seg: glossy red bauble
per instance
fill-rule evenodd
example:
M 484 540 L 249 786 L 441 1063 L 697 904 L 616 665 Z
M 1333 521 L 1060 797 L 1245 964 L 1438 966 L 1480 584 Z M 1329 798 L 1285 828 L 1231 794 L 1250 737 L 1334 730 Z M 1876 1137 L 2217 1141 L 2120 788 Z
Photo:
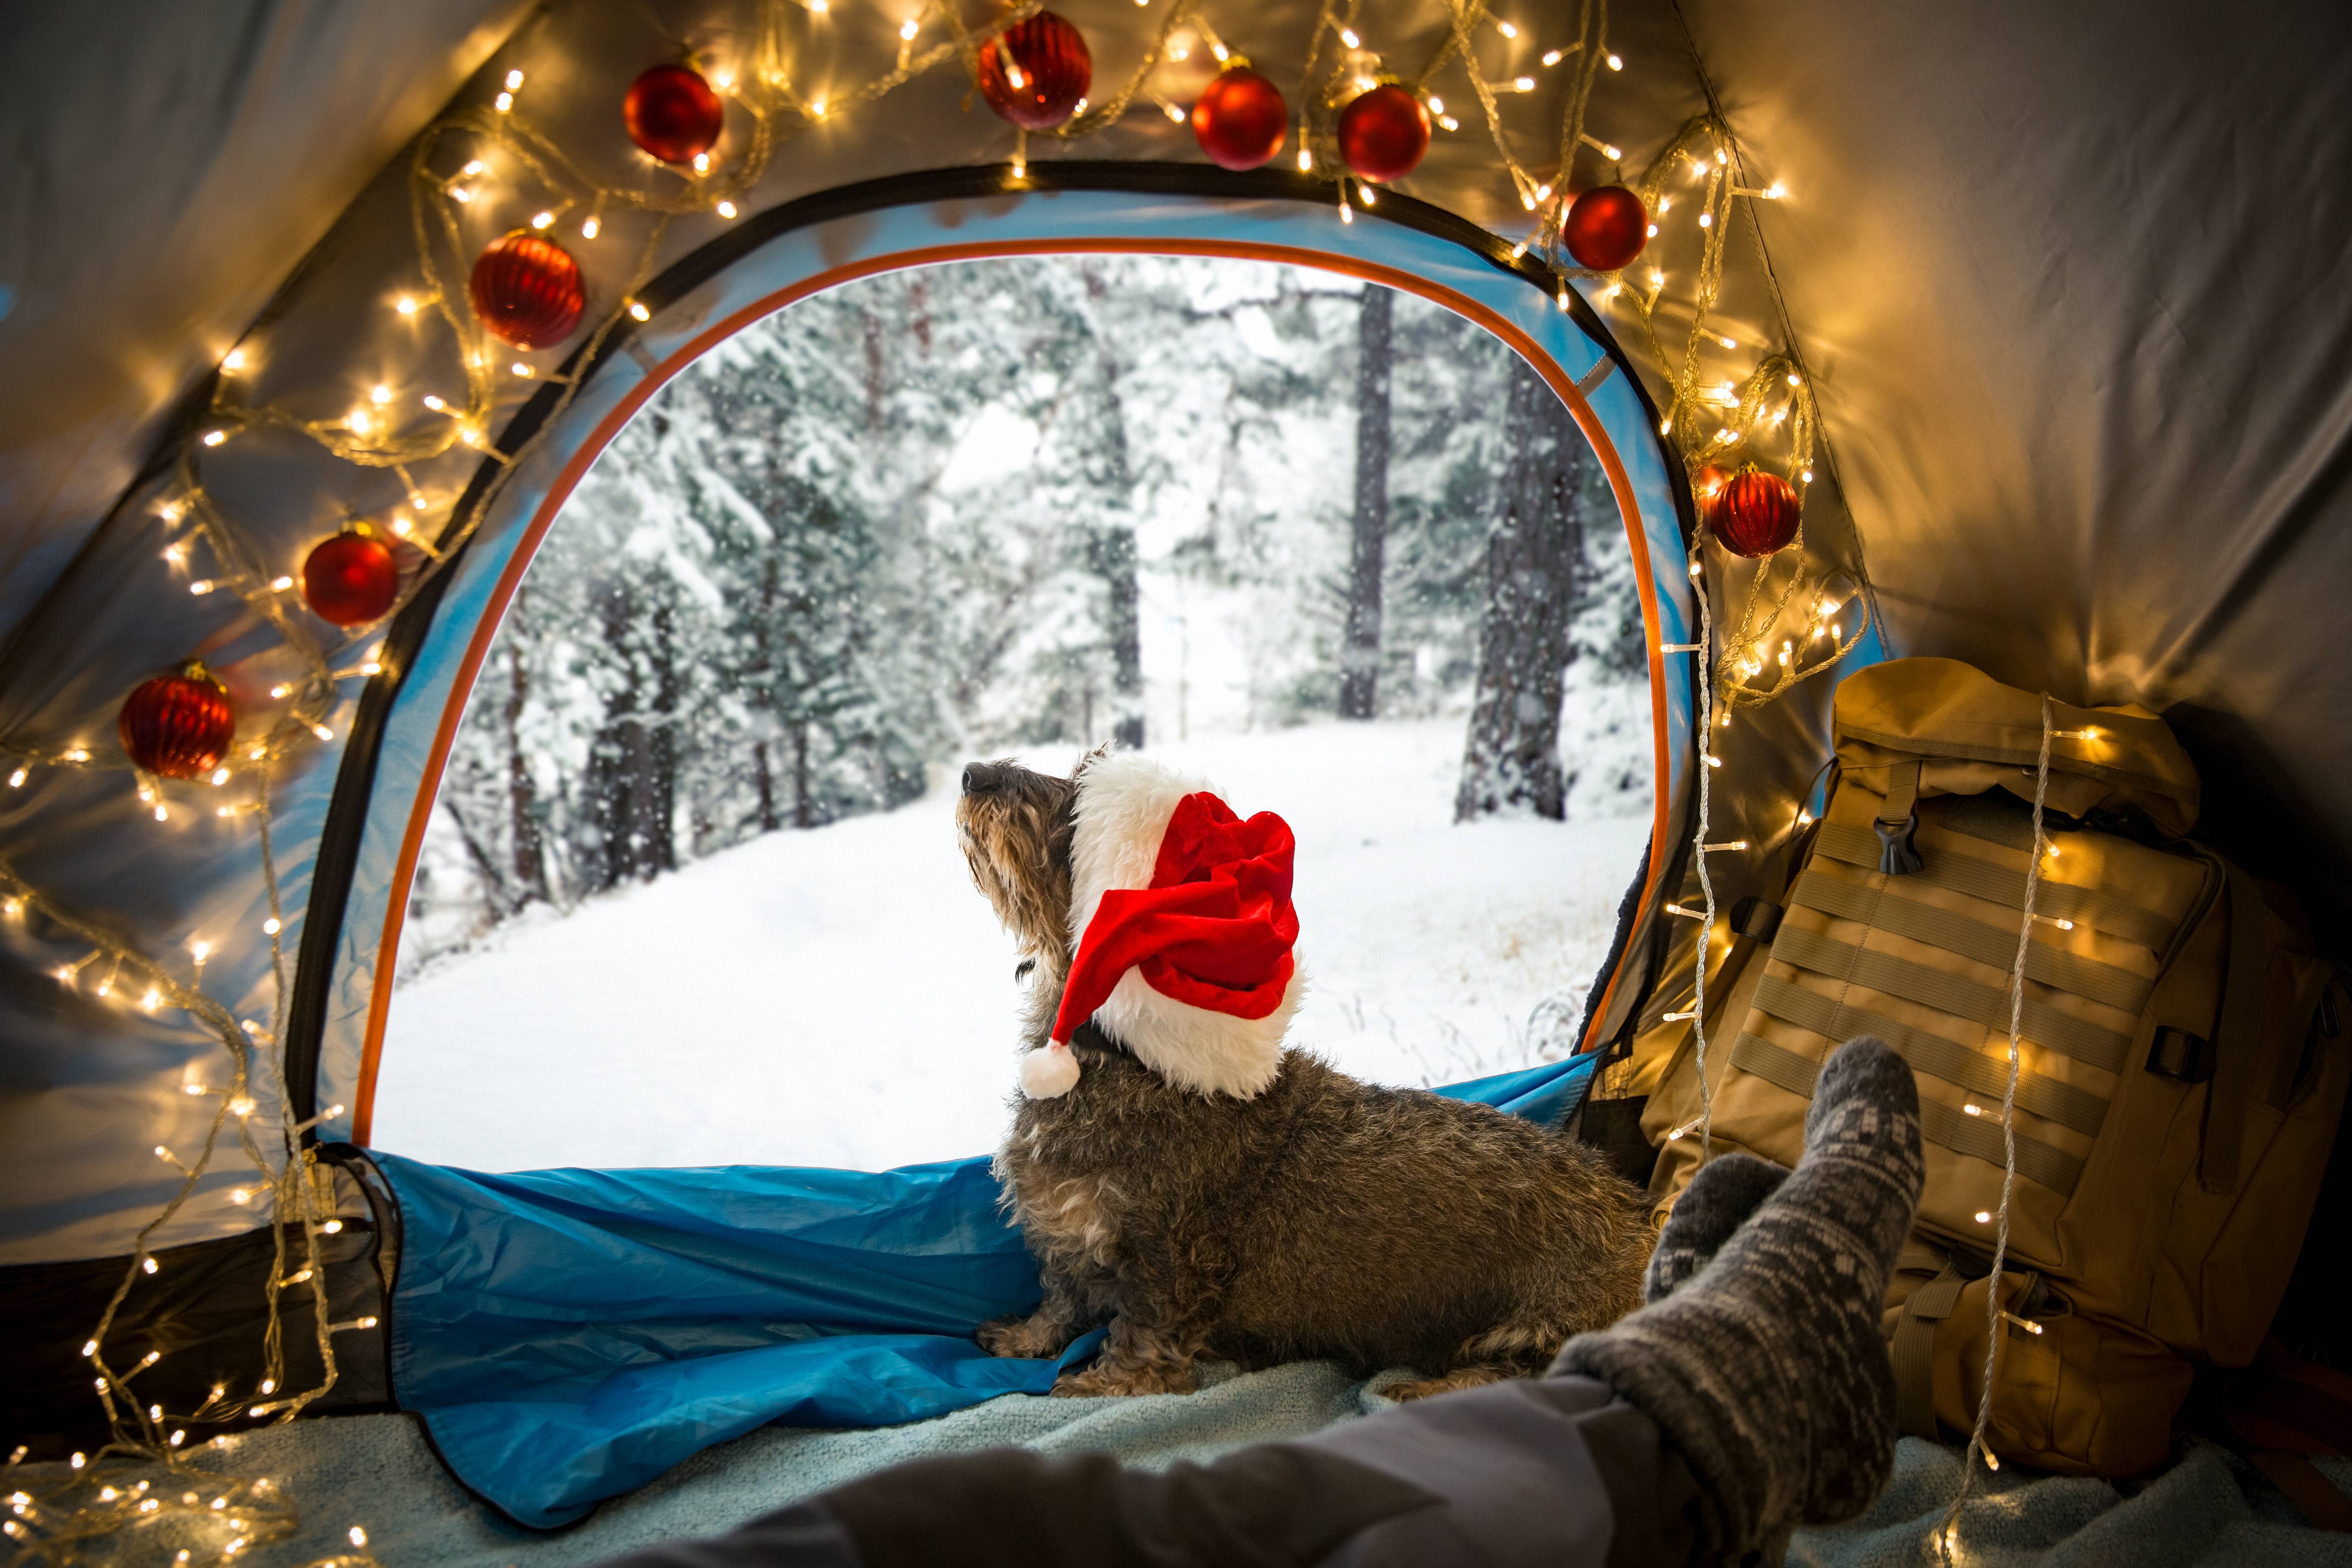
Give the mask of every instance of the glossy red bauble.
M 628 89 L 623 103 L 624 122 L 633 142 L 652 157 L 670 164 L 686 165 L 715 146 L 723 132 L 724 111 L 720 98 L 699 73 L 680 65 L 656 65 L 639 75 Z
M 1648 216 L 1640 196 L 1622 185 L 1608 184 L 1587 190 L 1575 199 L 1562 223 L 1561 235 L 1567 248 L 1579 266 L 1595 271 L 1616 271 L 1634 261 L 1647 244 Z
M 378 619 L 390 609 L 399 594 L 399 573 L 392 549 L 374 536 L 353 530 L 325 539 L 313 548 L 303 563 L 301 581 L 305 600 L 318 616 L 336 626 L 352 626 Z
M 493 335 L 517 349 L 534 350 L 554 346 L 570 335 L 580 321 L 586 303 L 580 268 L 570 253 L 545 238 L 519 229 L 487 246 L 471 270 L 468 293 L 474 310 Z
M 137 766 L 157 776 L 178 779 L 193 778 L 216 767 L 227 752 L 235 731 L 235 715 L 226 691 L 200 661 L 191 659 L 173 674 L 155 677 L 136 687 L 124 700 L 118 718 L 118 731 L 123 749 Z
M 1798 531 L 1801 503 L 1797 489 L 1785 479 L 1750 466 L 1725 481 L 1717 490 L 1706 510 L 1706 523 L 1725 548 L 1738 555 L 1753 559 L 1768 556 L 1790 543 Z
M 1427 151 L 1431 136 L 1429 115 L 1418 97 L 1402 87 L 1386 84 L 1371 88 L 1351 100 L 1338 118 L 1337 135 L 1342 158 L 1349 171 L 1363 180 L 1384 183 L 1402 178 L 1415 169 Z
M 985 99 L 997 114 L 1024 130 L 1048 130 L 1068 120 L 1090 87 L 1092 60 L 1084 37 L 1074 25 L 1052 12 L 1040 12 L 984 42 L 979 52 L 979 85 Z
M 1255 169 L 1271 160 L 1284 146 L 1288 122 L 1286 105 L 1278 89 L 1268 79 L 1242 65 L 1226 68 L 1206 87 L 1192 110 L 1191 122 L 1200 146 L 1213 163 L 1229 171 Z

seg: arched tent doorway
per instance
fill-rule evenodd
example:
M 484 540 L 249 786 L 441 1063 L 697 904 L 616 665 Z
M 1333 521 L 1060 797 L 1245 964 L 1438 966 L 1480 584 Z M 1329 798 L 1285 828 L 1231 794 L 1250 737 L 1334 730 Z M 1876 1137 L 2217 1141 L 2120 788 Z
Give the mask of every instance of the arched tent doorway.
M 1311 265 L 1410 290 L 1493 331 L 1539 371 L 1570 408 L 1603 464 L 1633 561 L 1648 645 L 1687 641 L 1690 610 L 1672 495 L 1642 395 L 1585 323 L 1452 237 L 1401 225 L 1358 231 L 1323 209 L 1084 187 L 1038 171 L 1041 188 L 1013 200 L 907 202 L 798 226 L 785 212 L 753 220 L 736 256 L 686 297 L 602 356 L 557 426 L 542 433 L 533 467 L 552 478 L 512 487 L 478 533 L 405 662 L 408 673 L 376 732 L 362 721 L 355 743 L 382 747 L 353 863 L 356 867 L 320 1045 L 317 1106 L 351 1105 L 351 1137 L 366 1143 L 403 907 L 440 768 L 498 620 L 562 504 L 606 443 L 675 374 L 743 326 L 824 288 L 892 269 L 940 262 L 1029 255 L 1135 253 L 1243 258 Z M 1672 852 L 1673 824 L 1689 784 L 1692 687 L 1685 662 L 1654 658 L 1651 678 L 1656 796 L 1639 909 Z M 1589 1041 L 1619 1023 L 1605 994 L 1585 1023 Z M 1618 938 L 1637 951 L 1648 933 L 1636 921 Z M 648 306 L 679 284 L 646 290 Z M 390 656 L 402 657 L 403 637 L 395 631 Z

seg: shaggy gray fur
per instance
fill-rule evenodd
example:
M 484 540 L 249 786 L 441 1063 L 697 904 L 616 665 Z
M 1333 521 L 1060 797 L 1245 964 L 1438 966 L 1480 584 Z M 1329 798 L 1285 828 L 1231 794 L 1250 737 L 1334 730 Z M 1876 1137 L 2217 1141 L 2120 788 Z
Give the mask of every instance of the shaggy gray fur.
M 1829 1523 L 1858 1516 L 1885 1484 L 1895 1450 L 1895 1385 L 1879 1320 L 1888 1269 L 1910 1226 L 1925 1177 L 1916 1090 L 1909 1065 L 1879 1040 L 1851 1041 L 1822 1068 L 1806 1125 L 1806 1151 L 1796 1170 L 1693 1279 L 1606 1332 L 1578 1337 L 1566 1346 L 1554 1369 L 1602 1379 L 1658 1423 L 1699 1478 L 1704 1527 L 1723 1554 L 1737 1559 L 1798 1524 Z
M 1659 1302 L 1704 1268 L 1719 1249 L 1777 1189 L 1789 1173 L 1786 1168 L 1745 1152 L 1733 1152 L 1713 1161 L 1697 1172 L 1675 1205 L 1648 1265 L 1643 1291 L 1645 1303 Z
M 1540 1372 L 1569 1335 L 1605 1326 L 1635 1306 L 1651 1237 L 1643 1197 L 1590 1148 L 1484 1106 L 1357 1082 L 1302 1051 L 1287 1051 L 1273 1085 L 1250 1100 L 1177 1089 L 1088 1025 L 1071 1043 L 1083 1072 L 1068 1095 L 1021 1102 L 995 1167 L 1045 1279 L 1045 1300 L 1034 1315 L 985 1326 L 980 1342 L 996 1355 L 1049 1356 L 1105 1319 L 1109 1340 L 1096 1365 L 1061 1379 L 1056 1394 L 1087 1394 L 1189 1392 L 1195 1360 L 1207 1355 L 1256 1366 L 1300 1357 L 1334 1357 L 1360 1368 L 1411 1365 L 1426 1380 L 1393 1392 L 1408 1397 Z M 1034 963 L 1024 1030 L 1029 1049 L 1045 1044 L 1069 963 L 1070 837 L 1076 783 L 1001 763 L 975 767 L 957 816 L 975 881 Z

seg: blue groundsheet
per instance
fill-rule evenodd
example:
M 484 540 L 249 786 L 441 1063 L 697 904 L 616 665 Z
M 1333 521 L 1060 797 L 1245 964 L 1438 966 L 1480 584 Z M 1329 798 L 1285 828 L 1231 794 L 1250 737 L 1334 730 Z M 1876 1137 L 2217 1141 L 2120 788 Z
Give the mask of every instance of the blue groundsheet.
M 893 1426 L 946 1414 L 1008 1394 L 1045 1394 L 1061 1370 L 1093 1354 L 1099 1330 L 1053 1362 L 988 1357 L 971 1338 L 979 1323 L 1035 1307 L 1039 1279 L 983 1157 L 879 1173 L 753 1167 L 481 1174 L 371 1154 L 397 1198 L 402 1244 L 388 1325 L 395 1399 L 418 1415 L 448 1469 L 479 1497 L 526 1526 L 558 1528 L 706 1448 L 769 1424 L 832 1429 Z M 1440 1089 L 1552 1125 L 1575 1109 L 1591 1078 L 1591 1057 Z

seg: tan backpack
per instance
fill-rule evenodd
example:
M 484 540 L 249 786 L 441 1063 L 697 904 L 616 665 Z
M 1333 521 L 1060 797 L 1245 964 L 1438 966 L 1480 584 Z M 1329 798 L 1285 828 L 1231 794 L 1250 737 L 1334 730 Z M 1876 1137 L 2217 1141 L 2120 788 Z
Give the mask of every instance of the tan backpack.
M 2252 1361 L 2294 1268 L 2352 1076 L 2343 990 L 2301 933 L 2290 903 L 2218 855 L 2186 840 L 2200 798 L 2195 770 L 2162 720 L 2138 708 L 2085 709 L 2054 703 L 2042 868 L 2023 990 L 2009 1254 L 2000 1282 L 2002 1339 L 1988 1443 L 1997 1455 L 2065 1472 L 2128 1476 L 2162 1461 L 2197 1359 L 2235 1368 Z M 1858 671 L 1837 690 L 1833 787 L 1783 905 L 1738 910 L 1723 1005 L 1707 1010 L 1713 1144 L 1793 1164 L 1819 1064 L 1844 1039 L 1873 1033 L 1899 1049 L 1916 1069 L 1927 1158 L 1926 1195 L 1886 1304 L 1903 1429 L 1923 1436 L 1973 1427 L 1985 1361 L 1990 1258 L 2001 1190 L 2011 987 L 2034 838 L 2031 806 L 2042 734 L 2042 700 L 1953 660 L 1918 658 Z M 1643 1113 L 1643 1130 L 1662 1152 L 1654 1188 L 1672 1199 L 1699 1161 L 1697 1068 L 1686 1044 Z

